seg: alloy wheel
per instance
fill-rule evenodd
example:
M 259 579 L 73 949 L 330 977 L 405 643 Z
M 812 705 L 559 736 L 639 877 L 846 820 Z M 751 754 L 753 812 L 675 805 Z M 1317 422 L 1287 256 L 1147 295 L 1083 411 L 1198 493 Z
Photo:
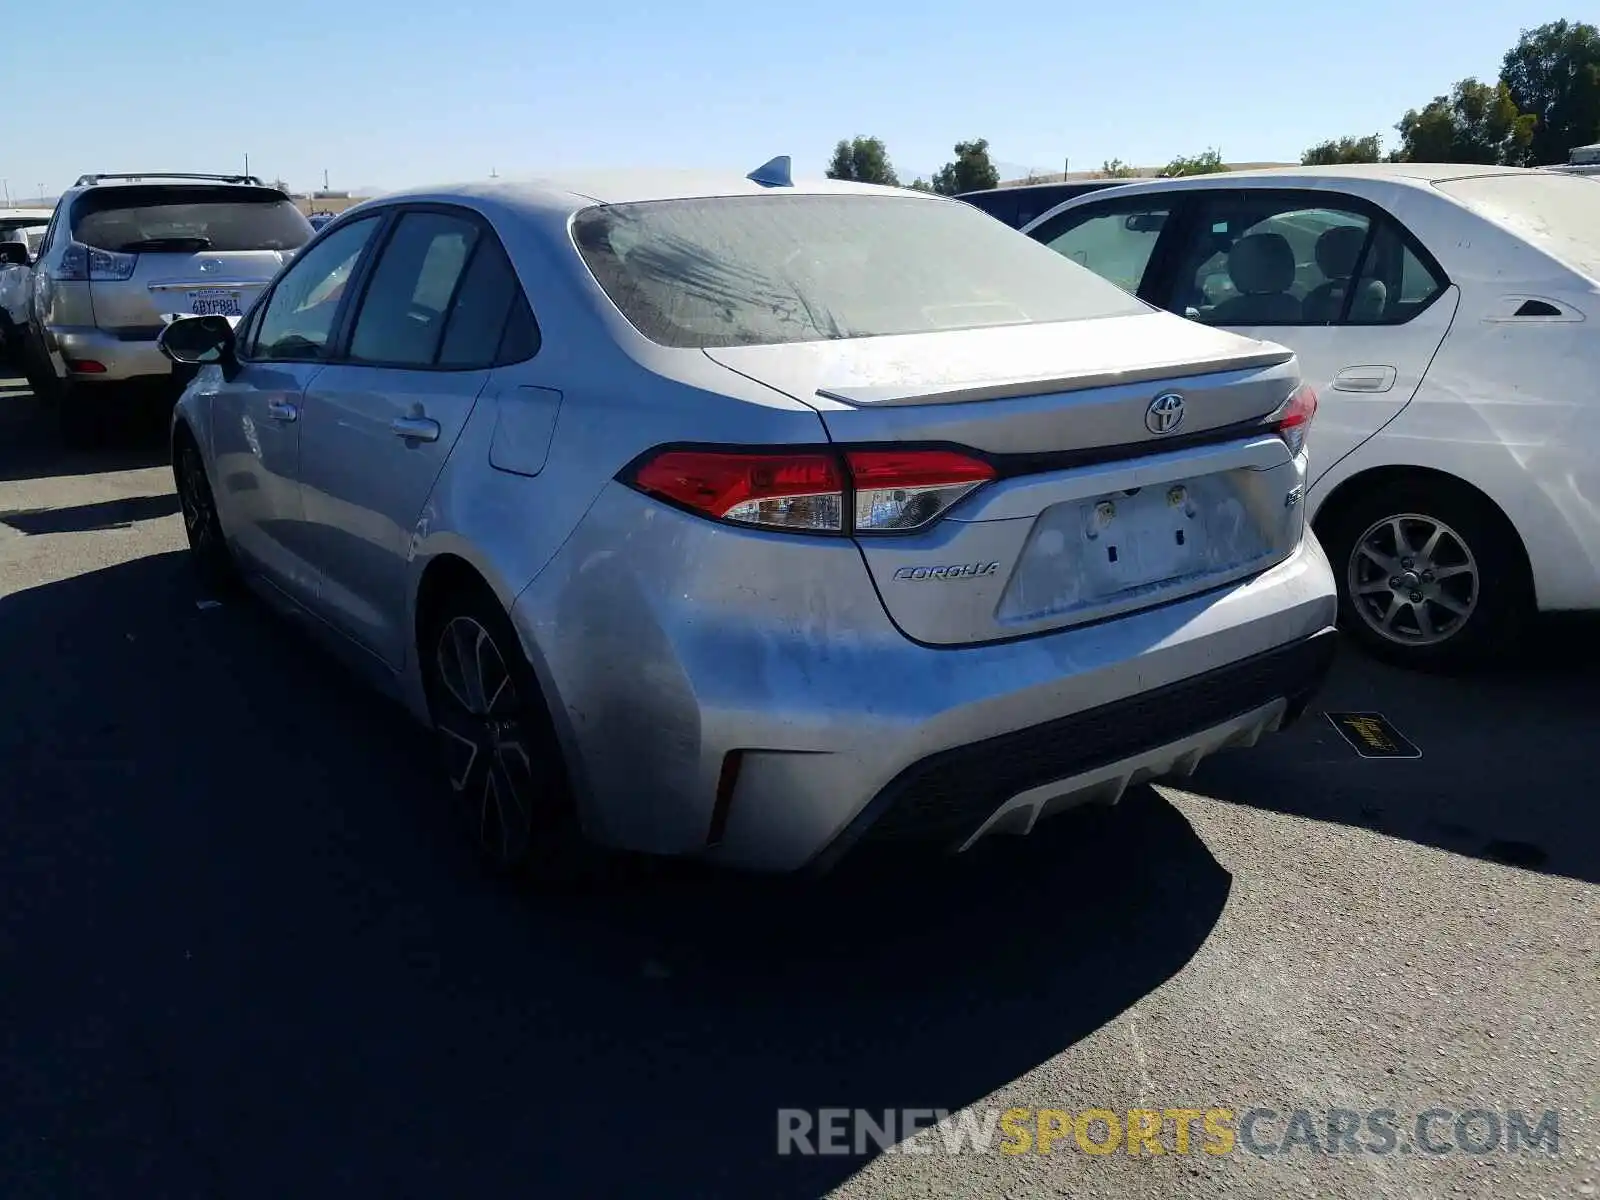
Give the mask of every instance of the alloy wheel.
M 524 707 L 506 657 L 482 623 L 465 615 L 451 618 L 438 634 L 435 663 L 440 694 L 433 714 L 443 748 L 450 785 L 462 813 L 473 830 L 482 853 L 507 867 L 525 861 L 532 846 L 542 791 L 530 741 Z
M 1455 529 L 1437 518 L 1415 513 L 1401 513 L 1376 521 L 1357 539 L 1347 566 L 1347 586 L 1352 603 L 1364 623 L 1377 635 L 1400 646 L 1435 646 L 1455 636 L 1472 617 L 1479 603 L 1480 578 L 1477 560 L 1465 539 Z
M 191 547 L 198 552 L 214 550 L 219 527 L 214 504 L 197 448 L 190 444 L 184 444 L 179 454 L 178 490 L 181 509 Z

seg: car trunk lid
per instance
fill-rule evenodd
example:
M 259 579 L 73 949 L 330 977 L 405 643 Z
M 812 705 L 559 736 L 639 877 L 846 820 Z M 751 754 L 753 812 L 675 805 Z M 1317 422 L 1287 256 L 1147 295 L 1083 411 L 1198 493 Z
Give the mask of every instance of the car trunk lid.
M 904 336 L 711 349 L 704 352 L 718 363 L 812 405 L 819 411 L 830 437 L 839 442 L 950 441 L 992 453 L 1030 453 L 1128 447 L 1223 429 L 1267 415 L 1285 399 L 1284 368 L 1294 357 L 1284 347 L 1246 339 L 1158 312 L 1072 322 L 994 327 Z M 1161 389 L 1151 386 L 1179 378 L 1190 380 L 1180 425 L 1164 434 L 1153 433 L 1146 421 L 1148 406 Z
M 130 280 L 126 284 L 96 282 L 92 284 L 96 318 L 101 327 L 159 327 L 169 318 L 182 315 L 207 315 L 239 317 L 271 280 L 289 256 L 285 252 L 266 250 L 239 251 L 141 252 Z
M 1008 327 L 876 339 L 706 350 L 715 361 L 815 406 L 832 440 L 843 447 L 942 445 L 974 450 L 994 467 L 995 477 L 927 526 L 908 532 L 857 533 L 856 539 L 890 616 L 911 639 L 940 646 L 1019 637 L 1119 615 L 1247 578 L 1290 556 L 1302 537 L 1304 462 L 1269 421 L 1300 385 L 1293 353 L 1155 312 L 1056 325 Z

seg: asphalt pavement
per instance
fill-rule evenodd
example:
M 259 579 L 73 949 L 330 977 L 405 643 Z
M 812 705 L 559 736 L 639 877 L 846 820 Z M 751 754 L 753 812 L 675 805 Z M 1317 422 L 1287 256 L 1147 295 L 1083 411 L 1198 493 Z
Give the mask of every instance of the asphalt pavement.
M 158 422 L 131 423 L 115 447 L 84 454 L 58 448 L 20 381 L 0 381 L 0 1198 L 690 1196 L 699 1197 L 1591 1197 L 1600 1183 L 1600 642 L 1591 623 L 1550 625 L 1516 668 L 1464 681 L 1403 674 L 1346 654 L 1305 722 L 1253 749 L 1220 755 L 1183 789 L 1139 788 L 1117 810 L 1064 817 L 1030 838 L 985 844 L 965 860 L 818 885 L 670 870 L 630 873 L 584 895 L 541 899 L 483 879 L 454 838 L 417 731 L 251 600 L 212 605 L 190 576 Z M 827 1129 L 829 1109 L 959 1111 L 978 1129 L 1013 1108 L 987 1152 L 927 1134 L 896 1150 L 780 1155 L 778 1131 L 797 1109 Z M 1180 1148 L 1166 1125 L 1167 1154 L 1129 1153 L 1102 1116 L 1074 1125 L 1085 1110 L 1227 1110 L 1230 1152 Z M 1380 712 L 1422 756 L 1362 759 L 1322 712 Z M 1328 1132 L 1349 1111 L 1368 1121 L 1391 1109 L 1400 1138 L 1389 1154 Z M 1511 1129 L 1554 1120 L 1513 1151 Z M 1430 1109 L 1434 1144 L 1414 1135 Z M 1038 1129 L 1061 1133 L 1042 1154 Z

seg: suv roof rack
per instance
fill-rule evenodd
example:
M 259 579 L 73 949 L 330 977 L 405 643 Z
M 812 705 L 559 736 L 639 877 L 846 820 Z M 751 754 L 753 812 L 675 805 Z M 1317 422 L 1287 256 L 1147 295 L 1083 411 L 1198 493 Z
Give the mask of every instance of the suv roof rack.
M 254 175 L 237 174 L 178 173 L 155 171 L 157 172 L 85 174 L 79 177 L 73 187 L 90 186 L 109 180 L 140 181 L 146 179 L 174 179 L 211 181 L 265 187 L 264 181 Z

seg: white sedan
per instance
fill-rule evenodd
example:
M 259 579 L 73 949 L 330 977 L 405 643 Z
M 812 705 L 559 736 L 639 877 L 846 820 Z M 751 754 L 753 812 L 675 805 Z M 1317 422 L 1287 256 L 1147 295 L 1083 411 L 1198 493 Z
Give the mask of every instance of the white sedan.
M 1163 309 L 1293 349 L 1322 402 L 1311 442 L 1309 513 L 1336 569 L 1344 628 L 1380 654 L 1413 665 L 1458 665 L 1509 645 L 1528 613 L 1600 608 L 1600 210 L 1592 180 L 1552 172 L 1468 165 L 1376 164 L 1243 172 L 1146 182 L 1066 202 L 1025 227 L 1023 232 Z
M 0 209 L 0 358 L 15 358 L 20 350 L 20 331 L 26 323 L 28 298 L 31 288 L 31 265 L 51 216 L 51 209 Z

